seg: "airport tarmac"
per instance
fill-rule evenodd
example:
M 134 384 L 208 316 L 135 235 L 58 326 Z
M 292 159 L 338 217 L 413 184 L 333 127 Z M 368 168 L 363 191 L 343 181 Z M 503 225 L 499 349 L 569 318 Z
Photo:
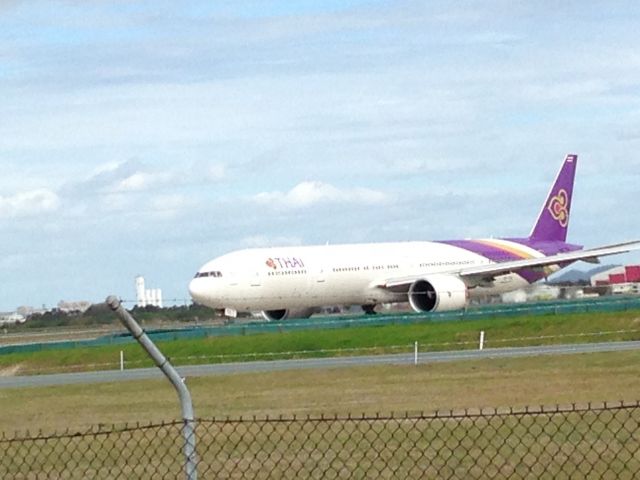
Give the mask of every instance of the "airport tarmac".
M 413 353 L 400 354 L 284 360 L 244 362 L 232 363 L 195 365 L 178 367 L 180 374 L 186 378 L 200 376 L 264 372 L 300 369 L 322 369 L 379 365 L 412 365 L 415 359 Z M 502 348 L 475 350 L 439 352 L 426 352 L 418 354 L 418 364 L 497 358 L 522 357 L 550 355 L 581 354 L 632 350 L 640 348 L 640 341 L 617 342 Z M 163 376 L 157 368 L 121 370 L 41 375 L 0 377 L 0 388 L 36 387 L 140 380 L 158 378 Z

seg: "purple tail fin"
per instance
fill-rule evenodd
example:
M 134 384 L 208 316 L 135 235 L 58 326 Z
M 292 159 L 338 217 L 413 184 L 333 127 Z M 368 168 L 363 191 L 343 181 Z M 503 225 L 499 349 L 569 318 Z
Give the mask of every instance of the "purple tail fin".
M 568 154 L 565 159 L 546 200 L 530 235 L 531 240 L 552 241 L 566 241 L 570 212 L 574 180 L 577 161 L 577 155 L 573 154 Z

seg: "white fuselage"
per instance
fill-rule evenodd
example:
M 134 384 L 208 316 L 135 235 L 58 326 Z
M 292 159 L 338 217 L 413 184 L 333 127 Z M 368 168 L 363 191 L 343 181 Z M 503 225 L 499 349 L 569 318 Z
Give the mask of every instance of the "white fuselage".
M 382 303 L 407 301 L 407 296 L 378 287 L 388 279 L 447 272 L 454 273 L 465 268 L 493 263 L 481 255 L 459 247 L 436 242 L 386 243 L 249 249 L 232 252 L 206 263 L 190 283 L 189 290 L 195 301 L 213 308 L 252 311 L 344 305 L 372 305 Z M 525 286 L 529 283 L 516 273 L 498 276 L 490 288 L 475 288 L 470 290 L 471 295 L 505 292 Z M 540 252 L 530 248 L 528 254 L 533 257 L 543 256 Z

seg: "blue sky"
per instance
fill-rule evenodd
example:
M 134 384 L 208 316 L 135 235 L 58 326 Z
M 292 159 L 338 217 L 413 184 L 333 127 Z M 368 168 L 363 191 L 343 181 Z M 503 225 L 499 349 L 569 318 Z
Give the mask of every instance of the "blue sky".
M 20 305 L 55 305 L 60 299 L 99 301 L 111 293 L 132 299 L 136 274 L 144 274 L 150 286 L 163 288 L 166 298 L 186 299 L 188 281 L 202 262 L 233 249 L 249 246 L 520 235 L 527 234 L 565 153 L 580 154 L 570 240 L 590 246 L 640 237 L 638 200 L 640 179 L 640 54 L 636 46 L 640 9 L 635 2 L 387 1 L 251 1 L 205 2 L 0 2 L 0 276 L 0 310 L 11 310 Z M 638 254 L 619 261 L 640 261 Z

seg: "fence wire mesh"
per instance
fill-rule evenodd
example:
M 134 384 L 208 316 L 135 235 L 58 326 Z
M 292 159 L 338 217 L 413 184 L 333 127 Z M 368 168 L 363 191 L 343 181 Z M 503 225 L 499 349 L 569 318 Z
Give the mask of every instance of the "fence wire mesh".
M 515 410 L 486 410 L 413 415 L 318 417 L 287 417 L 256 419 L 199 419 L 196 426 L 199 478 L 246 479 L 284 478 L 351 479 L 374 478 L 433 478 L 456 479 L 481 478 L 571 478 L 631 479 L 640 477 L 640 402 Z M 181 430 L 184 423 L 179 422 L 93 429 L 85 432 L 51 434 L 0 436 L 0 478 L 30 479 L 139 478 L 167 479 L 184 478 Z

